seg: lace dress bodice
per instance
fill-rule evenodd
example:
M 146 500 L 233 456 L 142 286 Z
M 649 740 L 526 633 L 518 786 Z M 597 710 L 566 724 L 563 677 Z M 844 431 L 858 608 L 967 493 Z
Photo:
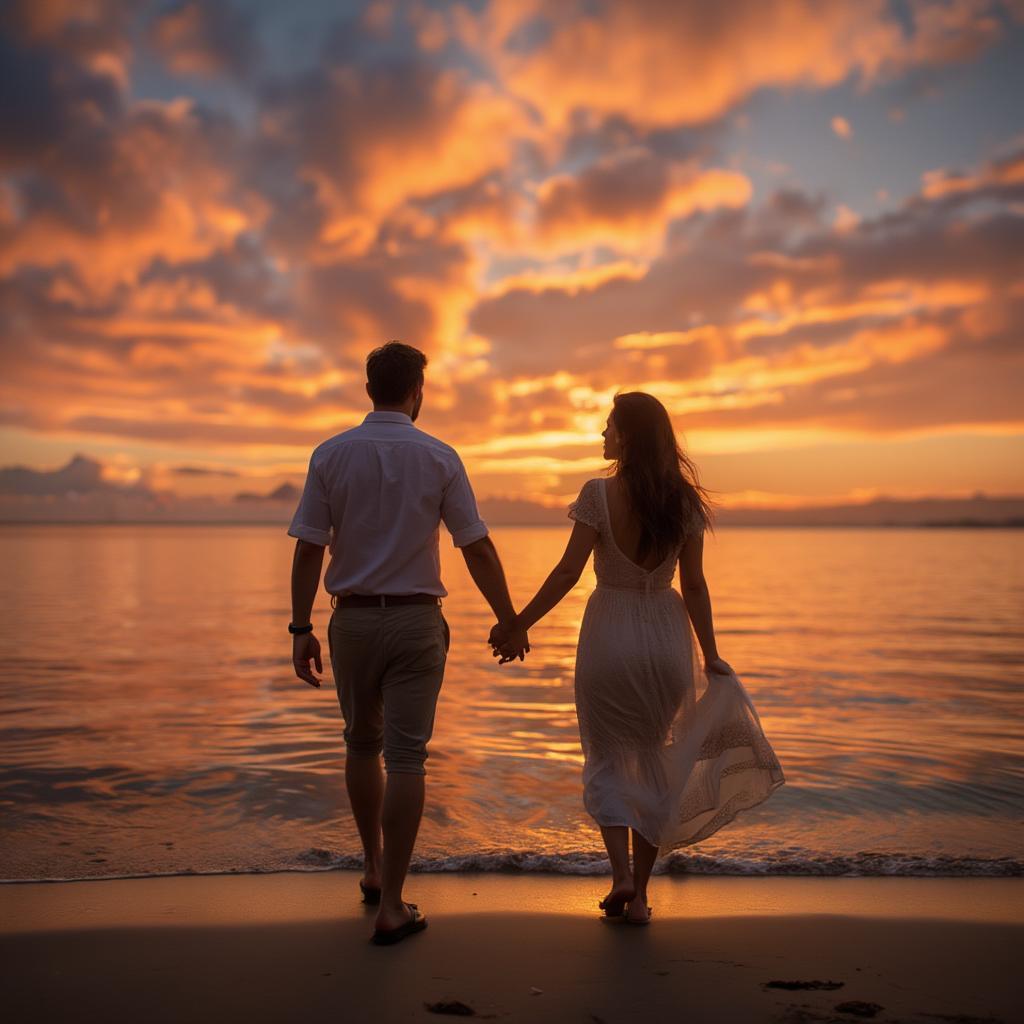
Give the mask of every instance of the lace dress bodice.
M 597 478 L 585 482 L 577 499 L 568 508 L 569 517 L 592 527 L 600 533 L 594 549 L 594 567 L 598 586 L 645 592 L 663 590 L 672 586 L 681 545 L 670 552 L 659 566 L 650 571 L 645 570 L 628 558 L 617 545 L 611 527 L 605 479 Z M 690 530 L 696 528 L 691 520 Z

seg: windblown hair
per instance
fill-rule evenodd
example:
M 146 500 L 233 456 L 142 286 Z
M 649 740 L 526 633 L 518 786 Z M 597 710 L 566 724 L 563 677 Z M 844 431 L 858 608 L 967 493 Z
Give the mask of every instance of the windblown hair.
M 424 369 L 427 364 L 427 356 L 417 349 L 398 341 L 389 341 L 384 345 L 372 351 L 367 359 L 366 370 L 370 396 L 376 404 L 395 405 L 403 402 L 418 384 L 422 384 L 424 380 Z
M 655 397 L 642 392 L 629 392 L 615 395 L 611 418 L 619 439 L 620 454 L 614 469 L 624 484 L 630 507 L 640 522 L 641 531 L 638 549 L 638 561 L 643 562 L 652 551 L 662 559 L 683 539 L 691 523 L 700 522 L 704 528 L 712 529 L 713 507 L 705 489 L 700 485 L 696 466 L 678 445 L 668 411 Z

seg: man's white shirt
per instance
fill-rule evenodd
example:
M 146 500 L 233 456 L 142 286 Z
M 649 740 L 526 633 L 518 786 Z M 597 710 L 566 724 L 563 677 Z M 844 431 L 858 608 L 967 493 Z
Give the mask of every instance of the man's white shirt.
M 303 492 L 287 534 L 331 549 L 331 557 L 323 585 L 332 594 L 447 594 L 440 577 L 439 526 L 443 521 L 457 547 L 463 547 L 488 535 L 461 459 L 452 447 L 416 428 L 408 416 L 397 412 L 370 412 L 361 425 L 324 440 L 312 453 Z

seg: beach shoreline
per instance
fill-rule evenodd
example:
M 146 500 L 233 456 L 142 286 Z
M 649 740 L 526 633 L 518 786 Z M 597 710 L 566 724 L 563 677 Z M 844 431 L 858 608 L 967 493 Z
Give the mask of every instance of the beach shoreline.
M 0 943 L 7 1002 L 16 1020 L 285 1021 L 329 1014 L 348 1021 L 439 1020 L 426 1004 L 460 1002 L 482 1017 L 528 1021 L 808 1021 L 855 1020 L 876 1005 L 875 1021 L 1014 1021 L 1023 1000 L 1015 952 L 1024 937 L 1021 911 L 1024 883 L 1016 879 L 657 878 L 652 884 L 653 924 L 644 930 L 601 919 L 595 905 L 608 879 L 597 877 L 474 874 L 411 875 L 406 897 L 419 903 L 431 922 L 426 932 L 388 950 L 369 944 L 373 913 L 360 904 L 355 871 L 236 876 L 201 876 L 0 886 Z M 770 982 L 822 986 L 784 988 Z

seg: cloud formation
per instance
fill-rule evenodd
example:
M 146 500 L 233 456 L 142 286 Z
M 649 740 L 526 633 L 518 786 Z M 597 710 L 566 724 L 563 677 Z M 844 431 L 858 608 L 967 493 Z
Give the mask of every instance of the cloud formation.
M 1023 382 L 1018 340 L 1024 317 L 1024 138 L 1004 137 L 999 150 L 920 167 L 916 185 L 871 182 L 854 195 L 815 175 L 814 145 L 868 147 L 896 97 L 911 122 L 920 75 L 980 74 L 988 50 L 1020 44 L 1021 9 L 991 0 L 742 4 L 503 0 L 477 5 L 357 4 L 316 24 L 316 47 L 292 45 L 318 16 L 231 4 L 17 1 L 0 14 L 0 86 L 18 101 L 0 109 L 0 428 L 11 444 L 131 446 L 145 486 L 226 487 L 232 459 L 255 472 L 251 494 L 299 483 L 310 446 L 362 418 L 364 354 L 390 336 L 423 346 L 431 360 L 424 425 L 463 447 L 483 493 L 558 501 L 601 466 L 592 446 L 616 390 L 643 387 L 661 396 L 696 449 L 708 456 L 818 438 L 1024 434 L 1013 391 Z M 762 97 L 822 99 L 785 168 L 747 149 Z
M 83 455 L 76 455 L 66 465 L 55 470 L 37 470 L 30 467 L 18 466 L 0 467 L 0 494 L 24 496 L 65 496 L 103 492 L 112 493 L 127 493 L 145 497 L 151 492 L 145 486 L 137 483 L 127 484 L 117 479 L 116 467 L 108 467 L 96 460 Z

